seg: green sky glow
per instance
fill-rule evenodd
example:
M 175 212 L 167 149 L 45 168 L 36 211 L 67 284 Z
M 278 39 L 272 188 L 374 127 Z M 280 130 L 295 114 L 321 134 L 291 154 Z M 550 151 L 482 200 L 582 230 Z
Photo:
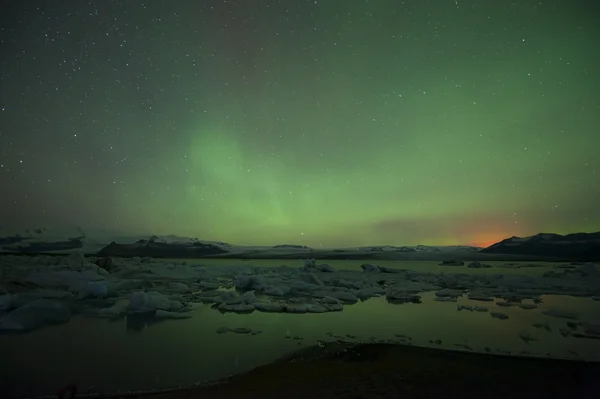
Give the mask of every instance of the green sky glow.
M 11 147 L 3 146 L 2 182 L 17 187 L 1 204 L 10 213 L 19 212 L 19 222 L 31 224 L 62 221 L 140 232 L 187 235 L 242 244 L 304 244 L 314 246 L 345 246 L 379 244 L 487 244 L 512 235 L 600 230 L 599 147 L 600 106 L 598 66 L 599 29 L 580 3 L 437 2 L 353 2 L 338 1 L 270 5 L 263 2 L 207 2 L 201 5 L 155 2 L 142 10 L 130 5 L 98 5 L 99 26 L 76 40 L 65 37 L 62 31 L 82 32 L 86 22 L 69 20 L 60 5 L 45 13 L 60 16 L 61 30 L 43 23 L 24 36 L 37 18 L 20 10 L 24 22 L 9 32 L 21 45 L 8 48 L 11 56 L 1 71 L 6 90 L 0 122 Z M 49 31 L 68 50 L 58 55 L 34 40 Z M 63 73 L 58 65 L 65 60 L 76 66 Z M 25 56 L 17 51 L 24 46 L 30 50 Z

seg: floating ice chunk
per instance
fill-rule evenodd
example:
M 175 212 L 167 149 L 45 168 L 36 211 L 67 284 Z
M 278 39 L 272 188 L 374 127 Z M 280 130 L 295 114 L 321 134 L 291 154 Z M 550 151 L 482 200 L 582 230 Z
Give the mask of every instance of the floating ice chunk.
M 499 312 L 492 312 L 490 313 L 491 317 L 496 318 L 502 320 L 508 319 L 509 317 L 509 316 L 503 313 Z
M 234 278 L 234 284 L 237 289 L 244 290 L 260 290 L 264 289 L 268 285 L 266 280 L 263 275 L 254 275 L 240 274 Z
M 179 319 L 186 319 L 192 317 L 189 313 L 181 313 L 163 310 L 157 310 L 154 316 L 158 318 Z
M 319 301 L 320 303 L 325 304 L 340 304 L 341 302 L 339 299 L 331 297 L 332 296 L 323 296 Z
M 120 316 L 125 313 L 126 309 L 126 305 L 122 303 L 118 303 L 110 307 L 98 310 L 98 315 L 104 317 L 111 317 L 111 318 Z
M 420 303 L 420 296 L 418 295 L 408 293 L 404 291 L 400 291 L 394 288 L 395 287 L 390 287 L 386 293 L 386 298 L 389 302 L 396 303 Z
M 314 259 L 305 259 L 303 268 L 302 269 L 306 271 L 317 268 L 316 267 L 316 260 Z
M 251 329 L 243 327 L 240 327 L 236 328 L 230 329 L 230 331 L 235 333 L 242 334 L 249 334 L 253 331 Z
M 12 297 L 11 294 L 2 294 L 4 295 L 0 295 L 0 310 L 3 311 L 8 310 L 11 306 L 12 301 Z
M 468 268 L 491 268 L 492 266 L 487 264 L 483 264 L 477 261 L 473 262 L 472 262 L 467 265 Z
M 106 298 L 115 294 L 116 293 L 113 287 L 106 281 L 99 281 L 95 282 L 89 282 L 81 287 L 79 290 L 78 297 L 80 299 L 91 298 Z
M 323 305 L 319 303 L 313 303 L 315 304 L 310 304 L 307 308 L 307 312 L 310 313 L 325 313 L 329 311 L 330 310 Z
M 254 302 L 256 302 L 257 299 L 255 295 L 254 291 L 248 291 L 236 298 L 226 302 L 229 304 L 243 303 L 250 304 Z
M 267 288 L 263 291 L 265 295 L 276 296 L 285 296 L 289 294 L 291 290 L 291 287 L 284 285 L 279 285 L 277 286 L 272 286 Z
M 47 299 L 38 299 L 14 310 L 4 315 L 0 319 L 0 330 L 26 331 L 42 327 L 51 324 L 63 323 L 69 321 L 71 315 L 68 307 L 60 301 Z
M 600 338 L 600 324 L 598 324 L 586 322 L 587 323 L 583 323 L 583 326 L 586 334 L 592 336 L 596 336 L 594 337 Z
M 329 303 L 323 303 L 322 306 L 323 306 L 329 311 L 335 312 L 336 311 L 342 311 L 343 309 L 343 304 L 341 303 L 335 303 L 333 304 Z
M 285 305 L 284 310 L 287 313 L 307 313 L 310 306 L 311 305 L 303 304 L 289 304 Z
M 468 298 L 468 299 L 476 301 L 481 301 L 490 302 L 494 301 L 494 298 L 489 296 L 486 296 L 482 294 L 476 293 L 469 293 Z
M 535 324 L 531 324 L 536 328 L 542 328 L 547 331 L 549 332 L 551 331 L 551 327 L 546 323 L 533 323 Z
M 63 264 L 70 267 L 77 268 L 81 268 L 86 262 L 83 252 L 77 251 L 70 254 L 66 257 L 63 260 Z
M 236 299 L 234 298 L 239 298 L 239 295 L 236 294 L 236 292 L 231 291 L 221 292 L 217 299 L 218 303 L 232 301 Z
M 521 308 L 527 310 L 529 310 L 537 308 L 537 305 L 533 304 L 528 304 L 522 303 L 518 305 Z
M 366 272 L 380 272 L 380 271 L 379 267 L 374 265 L 368 264 L 362 264 L 360 267 Z
M 380 266 L 378 266 L 379 271 L 382 273 L 395 273 L 395 274 L 404 272 L 404 270 L 391 268 Z
M 144 281 L 140 279 L 125 279 L 120 281 L 115 284 L 115 289 L 118 291 L 128 291 L 132 290 L 141 289 L 144 287 Z
M 35 272 L 29 274 L 24 280 L 26 282 L 45 287 L 58 286 L 70 286 L 87 282 L 100 281 L 104 280 L 104 277 L 95 272 L 86 270 L 82 271 L 62 270 L 57 271 Z
M 155 262 L 148 265 L 148 267 L 150 272 L 156 276 L 169 279 L 180 280 L 196 279 L 202 277 L 205 270 L 202 268 L 197 268 L 190 266 L 185 265 L 181 265 L 168 264 L 160 262 Z
M 321 264 L 317 266 L 317 270 L 321 272 L 326 272 L 330 273 L 335 272 L 335 269 L 331 266 L 327 264 Z
M 365 283 L 362 281 L 357 281 L 345 279 L 343 278 L 333 277 L 328 279 L 327 283 L 331 286 L 340 287 L 344 288 L 357 290 L 361 289 L 365 287 Z
M 527 331 L 523 330 L 521 330 L 518 335 L 525 343 L 528 343 L 532 341 L 536 341 L 539 339 L 535 337 Z
M 465 349 L 466 350 L 471 351 L 475 350 L 472 347 L 466 344 L 454 344 L 454 346 Z
M 450 297 L 455 298 L 463 295 L 463 290 L 458 290 L 445 288 L 443 289 L 435 292 L 436 297 Z
M 445 260 L 438 264 L 438 265 L 445 266 L 463 266 L 464 264 L 464 262 L 463 261 L 455 260 Z
M 316 285 L 320 286 L 324 286 L 323 282 L 319 279 L 319 277 L 315 275 L 315 274 L 311 272 L 312 273 L 308 273 L 308 275 L 313 283 Z
M 366 287 L 368 288 L 364 288 L 354 291 L 354 292 L 357 297 L 362 300 L 368 299 L 374 297 L 378 297 L 385 294 L 385 290 L 383 288 L 375 287 Z
M 169 298 L 156 291 L 145 292 L 141 291 L 132 293 L 127 310 L 135 312 L 150 312 L 158 310 L 172 310 L 172 307 L 177 307 L 178 303 L 173 303 Z
M 279 303 L 265 302 L 256 302 L 253 304 L 256 310 L 264 312 L 283 312 L 284 306 L 284 305 Z
M 351 292 L 343 291 L 318 291 L 314 294 L 320 297 L 328 297 L 337 299 L 345 303 L 351 304 L 359 302 L 359 298 Z
M 438 290 L 440 286 L 433 285 L 429 283 L 425 282 L 421 282 L 407 281 L 403 280 L 401 281 L 397 281 L 395 285 L 387 289 L 392 288 L 399 291 L 410 293 L 416 293 L 414 294 L 425 292 Z
M 454 297 L 435 297 L 434 300 L 440 302 L 455 302 L 458 300 Z
M 219 310 L 227 312 L 244 313 L 250 313 L 254 311 L 256 307 L 252 304 L 246 304 L 242 303 L 236 304 L 221 303 L 218 307 Z
M 11 308 L 17 308 L 34 301 L 38 299 L 70 299 L 75 298 L 73 294 L 67 291 L 41 289 L 15 294 L 12 295 L 12 299 Z
M 559 328 L 559 333 L 564 337 L 569 337 L 571 335 L 571 331 L 565 328 Z
M 503 301 L 499 301 L 495 303 L 497 304 L 495 305 L 502 307 L 508 307 L 515 306 L 519 305 L 519 303 Z
M 175 292 L 180 293 L 187 293 L 191 292 L 191 291 L 190 287 L 186 284 L 181 282 L 172 282 L 169 286 L 169 288 Z
M 573 319 L 577 319 L 578 315 L 577 314 L 573 312 L 565 311 L 558 309 L 554 308 L 542 311 L 542 314 L 549 316 L 558 318 Z

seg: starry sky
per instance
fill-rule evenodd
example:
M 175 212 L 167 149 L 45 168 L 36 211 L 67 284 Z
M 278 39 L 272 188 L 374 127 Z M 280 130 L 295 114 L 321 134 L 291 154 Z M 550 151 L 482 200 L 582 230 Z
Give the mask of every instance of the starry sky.
M 17 0 L 0 3 L 0 224 L 16 227 L 74 225 L 135 233 L 174 234 L 248 245 L 301 244 L 321 247 L 367 245 L 462 244 L 486 245 L 510 236 L 600 230 L 600 76 L 600 27 L 592 1 L 416 0 L 257 0 L 149 1 Z

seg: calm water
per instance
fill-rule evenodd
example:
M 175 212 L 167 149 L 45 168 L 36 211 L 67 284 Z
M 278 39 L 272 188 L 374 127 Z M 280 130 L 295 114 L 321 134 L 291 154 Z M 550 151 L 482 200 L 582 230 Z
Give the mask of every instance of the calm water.
M 394 339 L 395 333 L 410 336 L 414 344 L 433 346 L 428 340 L 442 339 L 441 347 L 456 348 L 455 344 L 466 344 L 480 352 L 487 346 L 493 350 L 526 351 L 538 356 L 580 357 L 600 362 L 600 340 L 564 338 L 557 331 L 566 325 L 566 320 L 543 316 L 540 311 L 552 307 L 578 312 L 582 321 L 599 321 L 600 303 L 587 298 L 545 296 L 539 309 L 524 310 L 517 307 L 501 308 L 492 303 L 476 303 L 510 315 L 508 320 L 493 319 L 489 313 L 457 311 L 456 304 L 433 301 L 434 293 L 425 293 L 421 304 L 390 305 L 381 297 L 345 307 L 343 312 L 320 314 L 283 314 L 255 312 L 243 315 L 220 313 L 203 304 L 196 304 L 191 319 L 166 321 L 145 325 L 123 319 L 115 321 L 82 316 L 74 317 L 68 324 L 46 328 L 26 334 L 1 336 L 0 389 L 11 395 L 36 395 L 56 392 L 60 386 L 74 381 L 83 390 L 112 391 L 122 389 L 144 389 L 194 383 L 203 380 L 220 378 L 267 363 L 304 345 L 328 338 L 327 334 L 354 335 L 361 340 L 376 339 Z M 436 272 L 541 274 L 549 268 L 501 269 L 473 269 L 437 266 L 434 262 L 375 262 L 384 266 Z M 300 266 L 302 261 L 198 261 L 204 265 Z M 217 334 L 216 330 L 222 327 L 245 327 L 264 332 L 255 336 L 235 333 Z M 337 269 L 356 269 L 364 261 L 329 261 Z M 524 329 L 540 340 L 527 344 L 517 336 Z M 552 328 L 552 333 L 531 326 L 537 322 L 547 322 Z M 461 304 L 471 304 L 469 300 L 461 300 Z

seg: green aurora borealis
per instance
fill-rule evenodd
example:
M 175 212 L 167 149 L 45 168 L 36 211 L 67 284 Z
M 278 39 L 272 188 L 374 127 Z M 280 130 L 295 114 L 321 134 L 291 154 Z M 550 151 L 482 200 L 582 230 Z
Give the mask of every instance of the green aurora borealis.
M 212 1 L 68 2 L 9 2 L 2 13 L 1 50 L 6 57 L 1 65 L 0 178 L 2 216 L 8 225 L 33 226 L 64 223 L 155 234 L 175 234 L 248 245 L 301 244 L 313 246 L 489 244 L 512 235 L 600 230 L 600 139 L 599 53 L 600 33 L 595 11 L 581 1 L 518 2 L 498 1 Z

